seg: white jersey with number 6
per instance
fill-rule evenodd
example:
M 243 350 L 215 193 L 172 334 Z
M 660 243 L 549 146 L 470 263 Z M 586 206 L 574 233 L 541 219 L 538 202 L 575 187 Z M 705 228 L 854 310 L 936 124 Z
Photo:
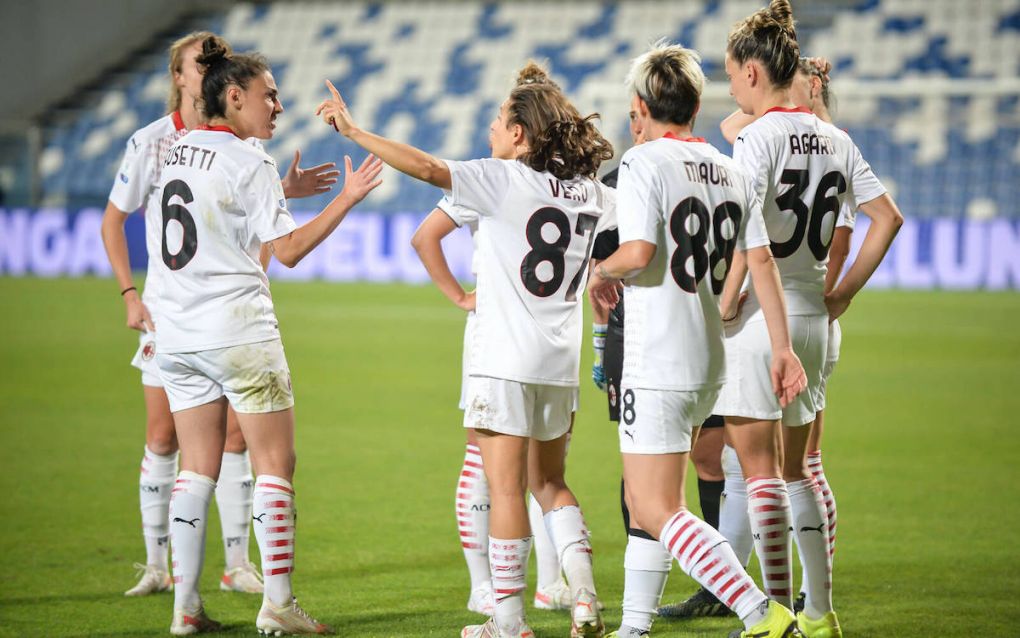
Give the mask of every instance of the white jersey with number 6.
M 280 338 L 267 278 L 258 259 L 261 245 L 291 232 L 297 227 L 287 207 L 276 165 L 269 156 L 224 127 L 194 130 L 179 140 L 168 152 L 163 167 L 159 192 L 162 215 L 160 249 L 151 257 L 158 261 L 163 295 L 164 320 L 159 327 L 159 350 L 164 353 L 188 353 Z
M 582 325 L 581 298 L 584 292 L 590 255 L 597 230 L 614 218 L 615 193 L 594 180 L 585 177 L 563 181 L 546 172 L 538 172 L 516 160 L 483 159 L 464 162 L 448 161 L 452 176 L 451 203 L 478 212 L 479 222 L 477 261 L 478 275 L 475 323 L 471 340 L 470 374 L 535 384 L 577 387 Z M 455 208 L 447 211 L 457 224 Z
M 734 158 L 752 177 L 756 191 L 762 199 L 763 214 L 785 293 L 789 315 L 826 314 L 823 293 L 828 251 L 843 203 L 848 202 L 850 211 L 886 193 L 885 189 L 846 132 L 819 119 L 805 108 L 790 109 L 774 108 L 743 129 L 734 144 Z M 753 312 L 759 308 L 753 291 L 744 312 Z
M 725 352 L 718 300 L 735 250 L 744 251 L 769 244 L 759 204 L 750 181 L 732 160 L 699 137 L 684 141 L 668 133 L 666 137 L 631 148 L 622 158 L 619 175 L 617 212 L 620 243 L 639 240 L 657 245 L 652 261 L 641 273 L 625 282 L 626 320 L 624 324 L 624 363 L 621 383 L 624 387 L 676 391 L 692 391 L 720 386 L 724 382 Z

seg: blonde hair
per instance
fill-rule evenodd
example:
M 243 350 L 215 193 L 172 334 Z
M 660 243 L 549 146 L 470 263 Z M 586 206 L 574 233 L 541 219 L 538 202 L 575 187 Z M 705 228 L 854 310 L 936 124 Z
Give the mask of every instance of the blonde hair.
M 706 79 L 700 65 L 701 57 L 697 52 L 663 39 L 653 44 L 649 50 L 633 60 L 626 79 L 628 90 L 642 99 L 648 107 L 651 117 L 657 121 L 685 125 L 692 122 L 700 104 L 700 98 Z
M 728 40 L 727 51 L 732 59 L 740 66 L 752 58 L 762 63 L 772 83 L 778 88 L 785 88 L 789 86 L 798 68 L 800 52 L 795 30 L 795 24 L 789 0 L 771 0 L 769 6 L 756 12 L 736 24 L 731 31 Z
M 593 114 L 583 117 L 564 95 L 558 84 L 551 80 L 546 70 L 531 60 L 518 72 L 516 83 L 507 101 L 507 125 L 521 125 L 529 150 L 517 158 L 536 171 L 550 173 L 560 179 L 568 180 L 583 175 L 593 178 L 602 162 L 613 157 L 613 146 L 604 139 L 594 124 L 599 114 Z
M 168 70 L 170 83 L 167 101 L 167 112 L 171 113 L 180 110 L 182 98 L 180 88 L 176 85 L 175 74 L 182 72 L 184 55 L 185 50 L 195 44 L 201 43 L 209 38 L 213 38 L 229 52 L 231 47 L 223 38 L 209 31 L 196 31 L 178 39 L 169 47 L 169 57 Z

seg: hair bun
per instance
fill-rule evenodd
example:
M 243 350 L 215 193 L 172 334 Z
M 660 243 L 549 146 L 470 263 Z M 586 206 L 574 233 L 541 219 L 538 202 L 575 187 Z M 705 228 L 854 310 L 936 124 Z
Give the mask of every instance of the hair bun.
M 214 37 L 208 37 L 202 43 L 202 51 L 196 58 L 196 62 L 207 67 L 211 67 L 227 61 L 230 57 L 229 51 L 220 38 Z
M 771 0 L 766 12 L 792 39 L 796 40 L 795 24 L 792 7 L 789 0 Z
M 515 84 L 519 86 L 531 84 L 551 84 L 556 85 L 551 80 L 546 70 L 541 65 L 530 59 L 525 66 L 519 70 Z

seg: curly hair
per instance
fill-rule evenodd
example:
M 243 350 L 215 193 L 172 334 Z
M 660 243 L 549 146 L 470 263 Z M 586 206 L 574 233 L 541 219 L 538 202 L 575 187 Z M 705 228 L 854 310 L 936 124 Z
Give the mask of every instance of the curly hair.
M 515 86 L 507 101 L 507 125 L 521 125 L 529 149 L 519 157 L 520 161 L 537 171 L 550 173 L 559 179 L 568 180 L 580 176 L 594 177 L 603 161 L 613 157 L 613 147 L 600 133 L 594 122 L 600 116 L 594 113 L 583 118 L 543 68 L 530 60 L 518 73 Z

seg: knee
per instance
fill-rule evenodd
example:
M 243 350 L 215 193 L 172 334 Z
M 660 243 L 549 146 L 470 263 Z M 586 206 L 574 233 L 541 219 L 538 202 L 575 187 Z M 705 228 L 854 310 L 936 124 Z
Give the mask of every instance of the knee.
M 225 441 L 224 450 L 225 452 L 234 453 L 242 453 L 246 451 L 247 447 L 241 431 L 238 429 L 228 429 Z
M 163 456 L 175 453 L 179 449 L 172 415 L 168 413 L 164 415 L 149 415 L 147 419 L 146 444 L 151 452 Z
M 528 483 L 528 488 L 538 501 L 543 504 L 552 501 L 559 491 L 567 489 L 564 477 L 562 475 L 556 476 L 550 476 L 535 472 L 529 474 Z
M 704 480 L 716 481 L 725 479 L 721 461 L 721 457 L 716 450 L 702 450 L 697 447 L 695 447 L 691 454 L 691 459 L 695 467 L 698 477 Z

